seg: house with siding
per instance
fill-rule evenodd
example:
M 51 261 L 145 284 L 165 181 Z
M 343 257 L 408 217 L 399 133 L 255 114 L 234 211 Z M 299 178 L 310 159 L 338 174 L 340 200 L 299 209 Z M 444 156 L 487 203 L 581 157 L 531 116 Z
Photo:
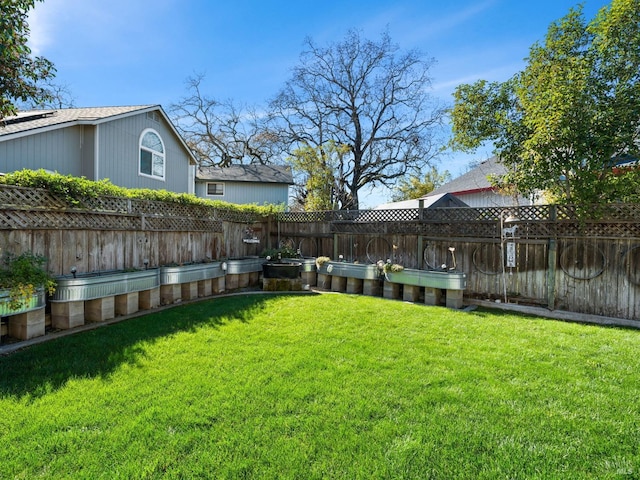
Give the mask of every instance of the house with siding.
M 41 169 L 94 180 L 109 179 L 113 184 L 128 188 L 162 189 L 178 193 L 194 193 L 194 180 L 196 159 L 160 105 L 134 106 L 77 108 L 24 111 L 0 121 L 0 172 L 5 173 L 23 169 Z
M 498 161 L 498 157 L 494 156 L 482 162 L 464 174 L 437 188 L 422 198 L 426 201 L 430 198 L 434 197 L 447 193 L 451 194 L 471 207 L 503 207 L 519 205 L 529 205 L 533 204 L 532 199 L 520 196 L 517 198 L 507 195 L 502 194 L 497 188 L 492 185 L 489 179 L 491 176 L 500 177 L 506 173 L 506 169 L 503 164 Z
M 440 194 L 426 197 L 382 204 L 375 207 L 374 210 L 412 209 L 421 207 L 429 209 L 442 208 L 456 208 L 469 207 L 466 203 L 449 193 Z
M 197 196 L 212 200 L 218 200 L 238 204 L 256 204 L 260 205 L 269 204 L 288 204 L 289 196 L 289 186 L 294 184 L 293 177 L 290 167 L 279 165 L 270 165 L 253 164 L 249 165 L 234 165 L 226 167 L 199 167 L 196 172 L 195 179 L 195 192 Z

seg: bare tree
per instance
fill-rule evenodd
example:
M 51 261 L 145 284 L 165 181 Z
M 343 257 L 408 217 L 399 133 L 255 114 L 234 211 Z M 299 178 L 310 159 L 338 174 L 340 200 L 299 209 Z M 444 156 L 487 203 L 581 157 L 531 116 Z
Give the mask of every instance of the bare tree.
M 408 173 L 422 171 L 441 150 L 440 134 L 445 110 L 432 102 L 426 91 L 430 84 L 429 70 L 433 60 L 425 60 L 418 51 L 400 52 L 385 32 L 377 42 L 361 39 L 358 32 L 350 31 L 342 42 L 321 48 L 308 38 L 300 58 L 300 65 L 294 68 L 292 76 L 270 105 L 281 130 L 281 134 L 288 142 L 290 153 L 303 146 L 321 149 L 329 142 L 348 146 L 351 154 L 342 156 L 335 166 L 336 196 L 340 209 L 357 209 L 359 205 L 358 193 L 362 188 L 380 185 L 390 186 Z
M 75 107 L 75 98 L 72 93 L 70 87 L 66 84 L 60 84 L 47 80 L 39 83 L 40 88 L 47 93 L 46 99 L 35 100 L 35 98 L 25 102 L 19 102 L 17 107 L 21 110 L 32 109 L 54 109 L 71 108 Z
M 277 135 L 268 129 L 266 115 L 246 107 L 239 107 L 230 100 L 219 101 L 204 94 L 201 87 L 204 75 L 200 74 L 187 79 L 188 94 L 177 103 L 170 106 L 169 113 L 176 127 L 199 160 L 201 166 L 227 166 L 231 164 L 256 163 L 264 164 L 273 163 L 273 159 L 280 153 Z

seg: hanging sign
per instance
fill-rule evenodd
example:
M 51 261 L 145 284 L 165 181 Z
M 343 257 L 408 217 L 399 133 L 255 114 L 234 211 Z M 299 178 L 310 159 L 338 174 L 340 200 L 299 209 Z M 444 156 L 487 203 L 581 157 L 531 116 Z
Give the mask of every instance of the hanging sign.
M 515 242 L 507 242 L 506 245 L 506 267 L 515 267 L 516 265 L 516 249 Z

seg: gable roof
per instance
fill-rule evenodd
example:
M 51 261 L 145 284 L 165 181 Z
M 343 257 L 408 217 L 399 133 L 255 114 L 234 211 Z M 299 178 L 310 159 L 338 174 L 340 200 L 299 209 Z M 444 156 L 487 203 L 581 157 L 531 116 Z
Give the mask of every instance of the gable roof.
M 233 165 L 226 167 L 199 167 L 196 172 L 196 180 L 205 181 L 249 182 L 258 183 L 271 183 L 293 185 L 293 176 L 290 167 L 281 165 L 272 165 L 252 164 L 250 165 Z
M 424 197 L 426 198 L 445 193 L 457 194 L 457 195 L 491 190 L 495 189 L 488 180 L 489 175 L 500 176 L 506 174 L 506 169 L 503 164 L 499 163 L 498 156 L 493 156 L 478 165 L 464 174 L 437 188 Z
M 443 194 L 432 195 L 421 197 L 421 198 L 389 203 L 380 205 L 374 208 L 374 210 L 408 209 L 418 208 L 421 199 L 423 202 L 423 208 L 435 208 L 458 207 L 469 207 L 466 203 L 449 193 L 441 193 Z
M 77 125 L 94 125 L 148 112 L 158 111 L 188 153 L 192 165 L 197 163 L 195 157 L 160 105 L 142 105 L 140 106 L 92 107 L 82 108 L 69 108 L 53 110 L 33 110 L 23 111 L 14 116 L 7 117 L 0 121 L 0 142 L 48 131 L 55 130 Z

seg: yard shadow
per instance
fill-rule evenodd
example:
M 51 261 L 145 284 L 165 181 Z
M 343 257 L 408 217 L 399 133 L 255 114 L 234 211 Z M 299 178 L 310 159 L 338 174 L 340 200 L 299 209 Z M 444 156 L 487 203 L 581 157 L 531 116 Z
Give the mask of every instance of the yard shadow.
M 144 352 L 143 344 L 182 332 L 194 331 L 203 326 L 221 328 L 232 322 L 250 322 L 256 312 L 264 309 L 273 296 L 255 294 L 223 297 L 175 307 L 77 334 L 63 337 L 36 345 L 0 358 L 0 394 L 3 398 L 8 396 L 38 398 L 65 385 L 70 378 L 105 377 L 125 363 L 135 364 Z

